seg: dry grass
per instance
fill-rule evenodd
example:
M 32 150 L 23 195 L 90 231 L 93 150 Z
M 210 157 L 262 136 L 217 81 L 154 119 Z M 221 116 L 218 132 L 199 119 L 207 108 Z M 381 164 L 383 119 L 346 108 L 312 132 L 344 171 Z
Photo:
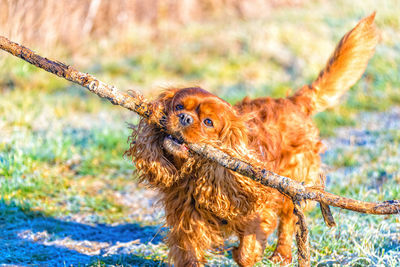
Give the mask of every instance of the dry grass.
M 56 44 L 61 43 L 73 49 L 87 37 L 107 37 L 112 31 L 117 31 L 119 35 L 123 35 L 131 27 L 149 27 L 156 32 L 160 24 L 165 22 L 172 23 L 179 26 L 188 22 L 220 17 L 239 17 L 243 19 L 268 16 L 271 10 L 280 6 L 295 5 L 300 5 L 309 0 L 287 0 L 283 1 L 273 0 L 250 0 L 246 1 L 234 0 L 150 0 L 146 1 L 138 0 L 131 1 L 127 0 L 60 0 L 56 1 L 48 0 L 0 0 L 0 33 L 14 40 L 28 44 L 39 41 L 42 47 L 52 48 Z

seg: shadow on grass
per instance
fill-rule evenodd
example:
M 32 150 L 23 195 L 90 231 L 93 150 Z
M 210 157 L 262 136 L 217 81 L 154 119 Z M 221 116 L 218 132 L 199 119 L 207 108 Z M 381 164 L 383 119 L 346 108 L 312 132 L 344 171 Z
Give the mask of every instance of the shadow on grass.
M 159 226 L 141 226 L 137 224 L 109 225 L 100 224 L 90 225 L 81 223 L 65 221 L 46 216 L 39 212 L 35 212 L 26 207 L 14 203 L 10 203 L 0 200 L 0 264 L 18 264 L 40 266 L 65 266 L 108 265 L 141 266 L 164 266 L 163 262 L 158 260 L 146 259 L 144 253 L 139 253 L 131 252 L 132 246 L 144 245 L 149 243 L 156 244 L 161 243 L 162 237 L 158 232 Z M 119 249 L 119 244 L 128 244 L 127 249 Z M 108 253 L 110 248 L 114 248 L 113 253 Z

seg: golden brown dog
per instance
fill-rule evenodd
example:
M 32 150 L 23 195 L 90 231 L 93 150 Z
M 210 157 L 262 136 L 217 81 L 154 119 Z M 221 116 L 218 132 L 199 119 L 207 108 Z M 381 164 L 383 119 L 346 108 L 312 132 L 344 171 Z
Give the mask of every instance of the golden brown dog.
M 131 147 L 126 153 L 133 157 L 140 180 L 161 192 L 167 223 L 170 229 L 167 240 L 169 248 L 169 259 L 177 266 L 201 266 L 205 261 L 204 255 L 205 251 L 223 243 L 224 237 L 234 234 L 238 236 L 240 244 L 233 252 L 234 259 L 241 266 L 251 266 L 262 258 L 267 238 L 277 227 L 278 241 L 275 251 L 270 259 L 275 262 L 289 263 L 292 259 L 291 249 L 294 229 L 293 205 L 291 201 L 275 190 L 261 185 L 247 178 L 226 169 L 211 161 L 198 156 L 187 158 L 182 154 L 176 153 L 170 154 L 162 147 L 165 140 L 172 141 L 184 151 L 183 142 L 207 143 L 217 147 L 236 157 L 253 164 L 262 166 L 281 175 L 293 178 L 308 185 L 323 186 L 320 176 L 320 154 L 323 146 L 319 137 L 319 132 L 309 116 L 336 104 L 345 91 L 355 83 L 363 73 L 379 39 L 374 24 L 374 14 L 359 21 L 356 27 L 342 38 L 326 66 L 312 84 L 304 86 L 293 95 L 283 99 L 261 98 L 252 100 L 247 98 L 233 106 L 214 95 L 200 88 L 169 89 L 162 93 L 153 103 L 163 110 L 166 117 L 164 122 L 168 133 L 143 121 L 133 130 Z

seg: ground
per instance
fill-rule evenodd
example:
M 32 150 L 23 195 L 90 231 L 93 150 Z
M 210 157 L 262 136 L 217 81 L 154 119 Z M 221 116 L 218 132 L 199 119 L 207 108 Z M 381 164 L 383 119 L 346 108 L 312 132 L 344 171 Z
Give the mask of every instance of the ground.
M 367 201 L 381 201 L 400 198 L 400 107 L 399 80 L 400 60 L 400 9 L 398 1 L 386 1 L 379 5 L 374 1 L 311 1 L 305 6 L 274 10 L 266 19 L 244 20 L 213 20 L 202 23 L 194 22 L 179 28 L 161 29 L 157 38 L 140 28 L 132 28 L 132 33 L 121 38 L 107 36 L 103 41 L 89 40 L 76 51 L 64 50 L 61 44 L 55 50 L 47 51 L 38 43 L 33 48 L 42 55 L 51 56 L 95 75 L 103 81 L 124 89 L 137 88 L 150 98 L 164 87 L 175 85 L 200 85 L 233 103 L 247 95 L 254 97 L 269 95 L 280 97 L 315 78 L 340 37 L 362 17 L 376 10 L 378 27 L 382 32 L 382 40 L 363 77 L 346 95 L 339 106 L 317 115 L 314 119 L 318 125 L 328 149 L 323 158 L 327 175 L 327 190 L 336 194 Z M 129 111 L 113 106 L 80 88 L 37 69 L 1 51 L 0 63 L 0 265 L 75 266 L 89 265 L 94 266 L 112 265 L 119 266 L 161 266 L 166 264 L 167 248 L 162 240 L 165 232 L 162 207 L 157 206 L 157 194 L 137 184 L 133 164 L 122 155 L 128 147 L 127 138 L 130 134 L 127 123 L 137 123 L 137 117 Z M 338 226 L 331 229 L 326 227 L 317 208 L 307 214 L 310 228 L 312 264 L 322 266 L 342 265 L 357 266 L 400 266 L 400 216 L 376 216 L 359 214 L 334 208 L 333 213 Z M 209 265 L 229 266 L 233 264 L 231 249 L 237 240 L 231 238 L 219 254 L 209 254 Z M 273 251 L 275 238 L 271 237 L 263 261 L 259 266 L 269 265 L 267 258 Z

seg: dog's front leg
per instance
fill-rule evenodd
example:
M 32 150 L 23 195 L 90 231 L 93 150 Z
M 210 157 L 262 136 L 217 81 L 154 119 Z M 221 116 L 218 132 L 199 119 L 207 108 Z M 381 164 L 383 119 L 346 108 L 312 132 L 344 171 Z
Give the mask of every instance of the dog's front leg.
M 221 237 L 216 229 L 214 224 L 210 223 L 205 214 L 202 214 L 201 211 L 197 210 L 193 207 L 186 207 L 174 210 L 166 211 L 167 222 L 170 229 L 167 240 L 167 243 L 169 247 L 169 259 L 176 267 L 191 266 L 202 266 L 206 262 L 204 255 L 205 251 L 211 248 L 213 244 L 217 244 L 222 241 Z
M 175 236 L 169 235 L 168 239 L 171 240 L 181 239 L 180 241 L 170 245 L 169 248 L 169 258 L 170 264 L 173 263 L 175 267 L 199 267 L 204 266 L 205 260 L 203 251 L 199 250 L 194 246 L 190 244 L 187 244 L 188 241 L 186 237 L 182 236 L 177 237 Z
M 237 264 L 242 267 L 249 267 L 254 265 L 257 261 L 261 260 L 263 254 L 266 246 L 268 236 L 275 230 L 276 224 L 277 219 L 273 212 L 269 213 L 264 213 L 270 216 L 263 216 L 263 213 L 257 214 L 247 222 L 245 227 L 241 233 L 239 233 L 240 244 L 239 247 L 233 250 L 233 257 Z
M 293 211 L 293 203 L 289 199 L 285 199 L 285 203 L 283 208 L 279 217 L 278 234 L 278 241 L 277 246 L 273 254 L 270 258 L 270 260 L 276 263 L 280 262 L 282 264 L 287 264 L 291 263 L 292 259 L 292 246 L 294 231 L 295 223 Z

